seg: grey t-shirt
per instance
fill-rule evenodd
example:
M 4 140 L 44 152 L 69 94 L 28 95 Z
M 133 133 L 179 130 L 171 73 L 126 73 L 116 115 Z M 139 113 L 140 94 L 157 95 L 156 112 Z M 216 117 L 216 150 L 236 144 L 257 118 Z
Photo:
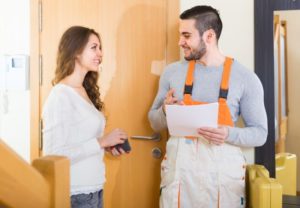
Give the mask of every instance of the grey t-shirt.
M 246 147 L 262 146 L 265 143 L 267 135 L 267 118 L 264 103 L 264 97 L 262 85 L 255 73 L 247 69 L 235 60 L 232 65 L 229 83 L 229 90 L 227 99 L 227 103 L 230 109 L 232 119 L 235 124 L 237 121 L 240 114 L 245 122 L 245 128 L 229 127 L 229 135 L 226 141 L 231 144 Z M 166 95 L 170 89 L 175 89 L 175 95 L 179 100 L 183 100 L 183 93 L 188 66 L 188 62 L 186 61 L 172 63 L 167 66 L 160 78 L 159 89 L 153 104 L 148 115 L 152 128 L 156 131 L 160 131 L 167 128 L 167 124 L 165 115 L 162 109 L 162 105 Z M 195 65 L 193 88 L 192 95 L 193 100 L 205 102 L 217 102 L 218 100 L 221 81 L 223 69 L 223 65 L 216 67 L 208 67 L 198 64 Z

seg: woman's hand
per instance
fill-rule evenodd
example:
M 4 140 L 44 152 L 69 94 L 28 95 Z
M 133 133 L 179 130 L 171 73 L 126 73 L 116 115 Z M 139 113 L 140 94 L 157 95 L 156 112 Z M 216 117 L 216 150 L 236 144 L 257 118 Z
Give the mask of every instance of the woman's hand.
M 100 138 L 98 140 L 99 143 L 102 148 L 106 148 L 107 149 L 118 144 L 124 143 L 124 142 L 128 137 L 128 136 L 125 131 L 124 131 L 121 129 L 115 129 L 111 131 L 111 132 Z
M 127 153 L 121 148 L 119 148 L 117 149 L 116 147 L 112 147 L 110 150 L 111 154 L 114 156 L 118 156 L 122 154 L 123 154 Z
M 224 143 L 227 138 L 229 133 L 229 129 L 225 126 L 219 126 L 218 128 L 206 127 L 204 127 L 197 129 L 198 134 L 199 134 L 205 138 L 206 139 L 207 139 L 210 144 L 220 145 Z

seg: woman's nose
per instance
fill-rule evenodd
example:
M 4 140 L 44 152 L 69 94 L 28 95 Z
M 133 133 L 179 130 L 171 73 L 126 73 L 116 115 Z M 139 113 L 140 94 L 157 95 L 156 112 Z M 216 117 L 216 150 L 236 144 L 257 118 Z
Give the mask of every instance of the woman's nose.
M 103 53 L 102 54 L 102 49 L 98 49 L 97 51 L 97 55 L 101 57 L 102 57 Z

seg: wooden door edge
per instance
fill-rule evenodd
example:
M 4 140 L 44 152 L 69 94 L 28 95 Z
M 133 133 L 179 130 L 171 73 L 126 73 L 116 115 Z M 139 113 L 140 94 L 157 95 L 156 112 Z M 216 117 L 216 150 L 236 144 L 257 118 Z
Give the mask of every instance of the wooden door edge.
M 40 116 L 39 93 L 39 47 L 40 49 L 39 42 L 39 0 L 31 0 L 30 3 L 30 160 L 32 161 L 40 156 L 39 154 L 40 144 L 39 140 Z

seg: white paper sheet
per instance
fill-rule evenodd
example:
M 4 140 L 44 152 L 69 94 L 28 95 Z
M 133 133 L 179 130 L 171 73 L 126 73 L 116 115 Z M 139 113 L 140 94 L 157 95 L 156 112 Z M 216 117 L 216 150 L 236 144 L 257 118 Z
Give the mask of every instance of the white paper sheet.
M 218 108 L 219 104 L 217 103 L 204 104 L 200 105 L 166 105 L 166 115 L 168 127 L 170 135 L 175 136 L 198 136 L 197 129 L 201 127 L 212 127 L 216 128 L 218 125 Z

